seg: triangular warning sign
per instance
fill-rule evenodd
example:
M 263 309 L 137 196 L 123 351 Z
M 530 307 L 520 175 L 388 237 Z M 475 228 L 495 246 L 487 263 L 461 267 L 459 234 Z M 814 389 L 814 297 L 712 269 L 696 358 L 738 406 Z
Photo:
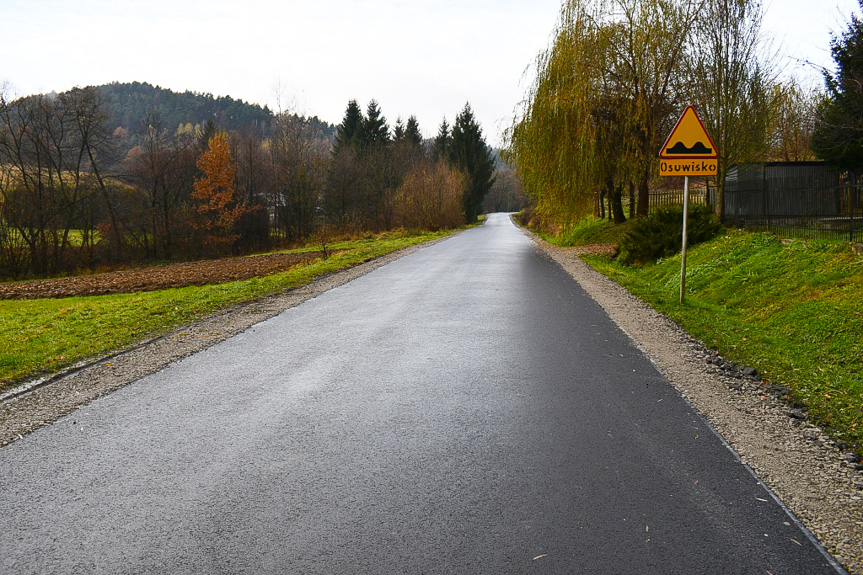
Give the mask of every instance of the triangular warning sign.
M 695 110 L 692 106 L 687 106 L 662 148 L 659 155 L 660 159 L 713 159 L 719 156 L 715 145 L 703 125 Z

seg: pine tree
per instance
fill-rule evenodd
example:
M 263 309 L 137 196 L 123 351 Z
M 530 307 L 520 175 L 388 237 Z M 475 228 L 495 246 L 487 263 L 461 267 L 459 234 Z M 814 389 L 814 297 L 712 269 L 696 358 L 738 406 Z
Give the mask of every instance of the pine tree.
M 444 117 L 440 126 L 438 133 L 433 142 L 433 156 L 437 159 L 447 159 L 450 145 L 450 128 L 445 117 Z
M 390 140 L 389 130 L 386 119 L 382 114 L 377 101 L 373 99 L 368 105 L 365 119 L 363 123 L 363 141 L 365 145 L 375 146 L 384 144 Z
M 334 155 L 339 153 L 342 149 L 352 149 L 356 150 L 360 145 L 362 138 L 363 125 L 365 120 L 357 101 L 353 99 L 349 101 L 342 123 L 337 128 L 333 150 Z
M 401 142 L 405 137 L 405 128 L 401 117 L 398 117 L 395 124 L 393 132 L 393 138 L 395 142 Z
M 828 72 L 824 72 L 827 96 L 819 111 L 815 132 L 813 136 L 812 147 L 818 157 L 844 167 L 856 168 L 863 165 L 863 82 L 863 22 L 857 15 L 852 14 L 848 27 L 839 37 L 834 37 L 831 42 L 832 55 L 836 65 L 837 71 L 835 76 Z
M 418 122 L 415 116 L 411 115 L 409 118 L 406 125 L 404 133 L 404 138 L 410 142 L 416 148 L 421 148 L 423 141 L 419 128 Z
M 198 136 L 198 142 L 201 150 L 205 151 L 209 149 L 209 141 L 217 134 L 218 130 L 215 121 L 208 118 Z
M 454 166 L 465 171 L 469 178 L 469 184 L 463 198 L 463 206 L 466 223 L 474 223 L 481 212 L 483 199 L 490 189 L 494 181 L 495 160 L 492 152 L 485 142 L 479 125 L 476 121 L 468 102 L 457 117 L 452 129 L 448 154 L 449 161 Z

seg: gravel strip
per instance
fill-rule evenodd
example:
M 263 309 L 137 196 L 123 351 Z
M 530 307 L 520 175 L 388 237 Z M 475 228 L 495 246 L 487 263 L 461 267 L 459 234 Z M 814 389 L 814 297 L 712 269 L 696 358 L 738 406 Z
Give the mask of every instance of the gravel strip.
M 592 269 L 578 257 L 578 251 L 572 248 L 558 248 L 525 231 L 546 254 L 559 263 L 600 305 L 690 403 L 704 416 L 738 455 L 850 573 L 863 575 L 863 468 L 856 456 L 805 419 L 805 412 L 791 407 L 781 399 L 791 391 L 779 385 L 763 386 L 755 370 L 727 363 L 719 355 L 685 333 L 675 322 L 654 310 L 618 284 Z
M 267 297 L 250 303 L 238 305 L 188 326 L 182 327 L 164 336 L 147 341 L 120 352 L 85 364 L 49 378 L 29 383 L 0 395 L 0 448 L 41 427 L 48 425 L 83 405 L 147 375 L 159 371 L 175 361 L 198 352 L 244 331 L 254 325 L 408 254 L 447 238 L 441 238 L 396 251 L 346 270 L 324 276 L 303 287 Z

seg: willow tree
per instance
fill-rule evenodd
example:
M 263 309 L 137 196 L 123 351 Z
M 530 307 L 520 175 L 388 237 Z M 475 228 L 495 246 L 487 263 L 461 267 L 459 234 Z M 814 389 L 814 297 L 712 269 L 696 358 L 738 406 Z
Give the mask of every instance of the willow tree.
M 706 0 L 597 0 L 600 6 L 599 17 L 605 22 L 614 24 L 603 27 L 610 53 L 606 59 L 607 67 L 606 73 L 612 78 L 617 94 L 620 128 L 626 134 L 625 147 L 620 155 L 621 171 L 637 185 L 637 214 L 643 216 L 649 212 L 649 187 L 658 168 L 657 155 L 681 108 L 682 87 L 685 83 L 685 53 L 693 27 Z
M 681 75 L 687 41 L 698 10 L 705 0 L 568 0 L 563 7 L 551 47 L 537 58 L 537 77 L 529 92 L 521 114 L 509 133 L 510 151 L 540 217 L 566 225 L 588 214 L 597 189 L 611 200 L 610 208 L 616 222 L 624 220 L 619 198 L 623 184 L 631 182 L 638 187 L 638 214 L 648 212 L 649 187 L 658 166 L 657 154 L 679 107 Z
M 534 202 L 536 216 L 545 224 L 568 226 L 591 212 L 594 207 L 596 175 L 595 126 L 591 112 L 596 91 L 600 81 L 595 61 L 601 51 L 596 23 L 587 3 L 569 1 L 563 6 L 552 45 L 535 59 L 536 77 L 522 105 L 522 110 L 507 133 L 509 157 L 516 166 L 526 193 Z

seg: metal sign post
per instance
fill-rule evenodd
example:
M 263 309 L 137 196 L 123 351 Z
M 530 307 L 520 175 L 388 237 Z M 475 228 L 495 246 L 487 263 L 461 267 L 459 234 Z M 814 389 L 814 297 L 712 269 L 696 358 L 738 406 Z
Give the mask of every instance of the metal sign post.
M 684 304 L 685 294 L 686 262 L 687 244 L 687 227 L 688 205 L 688 191 L 689 177 L 685 176 L 684 184 L 683 207 L 682 241 L 681 264 L 680 297 L 680 304 Z
M 660 176 L 684 176 L 683 224 L 682 233 L 680 303 L 683 304 L 685 299 L 685 283 L 686 267 L 689 176 L 700 176 L 717 175 L 718 154 L 717 149 L 693 107 L 688 105 L 661 149 L 660 154 Z

